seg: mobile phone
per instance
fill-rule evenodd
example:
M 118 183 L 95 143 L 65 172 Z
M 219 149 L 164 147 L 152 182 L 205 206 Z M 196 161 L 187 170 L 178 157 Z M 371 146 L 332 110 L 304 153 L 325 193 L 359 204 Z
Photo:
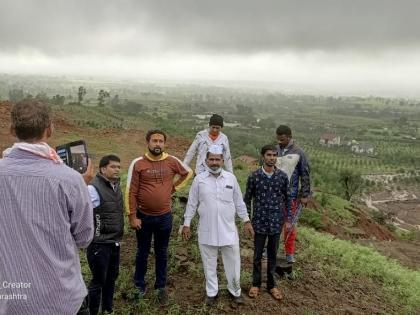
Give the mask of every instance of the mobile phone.
M 56 151 L 65 164 L 72 168 L 80 173 L 85 173 L 87 169 L 88 161 L 89 156 L 88 155 L 86 147 L 86 142 L 83 140 L 76 141 L 57 146 Z

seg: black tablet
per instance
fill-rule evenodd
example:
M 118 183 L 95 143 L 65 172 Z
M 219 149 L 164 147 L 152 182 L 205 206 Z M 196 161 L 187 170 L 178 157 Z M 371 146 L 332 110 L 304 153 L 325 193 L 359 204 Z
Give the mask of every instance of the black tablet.
M 86 172 L 88 163 L 88 155 L 86 147 L 86 144 L 84 140 L 80 140 L 72 142 L 66 144 L 60 145 L 56 147 L 56 151 L 65 164 L 74 169 L 80 173 Z

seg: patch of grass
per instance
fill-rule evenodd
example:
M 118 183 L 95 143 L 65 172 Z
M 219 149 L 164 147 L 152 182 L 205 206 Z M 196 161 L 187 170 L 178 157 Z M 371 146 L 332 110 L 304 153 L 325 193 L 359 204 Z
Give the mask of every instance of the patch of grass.
M 307 208 L 309 209 L 304 209 L 301 213 L 300 222 L 306 225 L 314 228 L 318 230 L 322 228 L 323 227 L 322 220 L 322 214 L 316 210 L 315 209 Z
M 332 236 L 320 233 L 308 228 L 302 227 L 300 231 L 301 240 L 305 248 L 303 255 L 319 261 L 323 261 L 322 268 L 345 279 L 349 279 L 355 274 L 364 275 L 372 279 L 376 282 L 382 285 L 383 291 L 389 298 L 390 302 L 404 306 L 403 313 L 410 313 L 420 308 L 420 275 L 420 271 L 414 271 L 402 266 L 397 262 L 382 255 L 372 248 L 363 246 L 346 241 L 333 238 Z
M 335 195 L 323 193 L 315 197 L 328 212 L 328 216 L 332 219 L 337 222 L 343 223 L 343 224 L 352 226 L 356 221 L 356 217 L 347 209 L 351 207 L 350 202 Z

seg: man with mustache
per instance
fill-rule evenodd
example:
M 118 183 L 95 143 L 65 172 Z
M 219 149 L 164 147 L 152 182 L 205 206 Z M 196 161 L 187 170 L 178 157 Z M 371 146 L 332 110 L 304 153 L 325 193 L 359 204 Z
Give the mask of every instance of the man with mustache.
M 136 266 L 134 278 L 134 282 L 139 291 L 140 299 L 144 296 L 146 289 L 145 277 L 147 270 L 147 264 L 152 238 L 154 239 L 154 248 L 156 263 L 156 279 L 154 287 L 157 291 L 158 299 L 161 304 L 168 304 L 168 295 L 166 290 L 167 272 L 167 251 L 172 228 L 171 194 L 184 186 L 192 175 L 192 170 L 175 157 L 164 152 L 167 136 L 163 131 L 156 129 L 148 131 L 146 136 L 147 146 L 147 152 L 142 156 L 134 160 L 129 167 L 126 193 L 127 207 L 130 225 L 136 232 L 138 247 L 136 258 Z M 174 177 L 180 175 L 178 180 L 174 183 Z
M 190 223 L 198 208 L 199 217 L 198 239 L 206 280 L 206 297 L 205 302 L 208 306 L 214 303 L 218 293 L 217 260 L 219 249 L 221 252 L 226 276 L 228 283 L 228 290 L 234 302 L 238 304 L 245 303 L 241 295 L 240 278 L 240 259 L 239 238 L 235 220 L 236 213 L 243 221 L 245 230 L 253 236 L 253 230 L 241 192 L 237 179 L 233 174 L 222 169 L 223 163 L 223 148 L 214 144 L 209 149 L 206 156 L 207 171 L 203 172 L 196 176 L 190 189 L 189 198 L 184 217 L 184 222 L 182 233 L 185 240 L 190 239 Z

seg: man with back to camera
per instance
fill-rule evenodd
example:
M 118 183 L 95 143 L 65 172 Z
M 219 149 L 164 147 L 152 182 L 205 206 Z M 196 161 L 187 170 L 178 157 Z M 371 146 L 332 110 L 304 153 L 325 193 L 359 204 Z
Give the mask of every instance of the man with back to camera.
M 137 243 L 138 247 L 136 258 L 136 265 L 134 281 L 139 293 L 139 297 L 143 298 L 146 292 L 146 284 L 145 277 L 147 270 L 148 257 L 153 236 L 156 265 L 156 278 L 154 286 L 160 304 L 168 304 L 168 295 L 166 290 L 167 274 L 167 250 L 172 229 L 171 194 L 186 185 L 187 181 L 192 177 L 192 170 L 175 157 L 164 152 L 165 144 L 167 137 L 163 131 L 155 129 L 147 131 L 146 138 L 148 148 L 146 153 L 132 162 L 129 168 L 127 181 L 126 198 L 128 204 L 130 227 L 136 230 Z M 180 176 L 178 180 L 174 183 L 175 176 Z
M 276 166 L 287 174 L 289 180 L 291 204 L 292 217 L 296 216 L 299 201 L 303 207 L 306 207 L 311 194 L 310 179 L 310 167 L 305 154 L 302 149 L 297 146 L 292 138 L 291 128 L 285 125 L 280 125 L 276 131 L 278 143 L 277 148 L 278 156 Z M 295 263 L 295 242 L 297 234 L 297 230 L 296 226 L 291 226 L 290 229 L 284 229 L 284 233 L 286 260 L 289 263 Z
M 0 247 L 0 283 L 24 283 L 19 288 L 13 287 L 3 288 L 0 293 L 14 298 L 10 299 L 0 299 L 0 314 L 17 315 L 29 314 L 59 315 L 88 314 L 85 297 L 88 293 L 82 277 L 78 249 L 87 247 L 93 236 L 93 217 L 92 204 L 82 175 L 65 165 L 56 153 L 47 143 L 53 132 L 49 108 L 45 103 L 34 100 L 26 100 L 18 103 L 11 108 L 11 132 L 19 139 L 12 147 L 4 151 L 0 164 L 0 236 L 2 243 Z M 93 169 L 90 163 L 85 178 L 86 183 L 90 180 Z
M 184 159 L 184 163 L 189 166 L 193 158 L 197 154 L 196 166 L 195 171 L 196 175 L 207 170 L 206 163 L 206 155 L 208 150 L 211 145 L 218 145 L 222 147 L 223 153 L 224 165 L 227 171 L 233 173 L 232 161 L 229 144 L 229 140 L 225 134 L 220 131 L 223 129 L 223 117 L 217 114 L 213 114 L 210 119 L 209 124 L 209 128 L 201 131 L 197 133 L 195 139 L 188 150 Z
M 120 255 L 120 242 L 123 236 L 124 224 L 124 205 L 123 196 L 120 185 L 120 158 L 115 155 L 107 155 L 101 158 L 99 165 L 99 171 L 88 187 L 89 192 L 94 208 L 94 224 L 95 228 L 94 239 L 87 249 L 87 259 L 92 274 L 92 278 L 88 287 L 89 305 L 90 315 L 94 315 L 98 314 L 101 303 L 102 305 L 102 312 L 110 315 L 113 311 L 113 302 L 115 283 L 119 273 Z
M 289 196 L 288 181 L 287 175 L 282 171 L 275 167 L 277 156 L 277 148 L 273 145 L 265 145 L 261 150 L 261 156 L 263 160 L 263 166 L 252 173 L 248 178 L 244 200 L 250 215 L 252 212 L 252 223 L 255 234 L 254 237 L 254 250 L 253 275 L 252 286 L 249 292 L 250 298 L 257 298 L 259 294 L 262 280 L 261 263 L 264 247 L 267 239 L 267 289 L 274 299 L 279 300 L 283 298 L 281 291 L 277 288 L 275 278 L 276 259 L 281 231 L 284 223 L 290 227 L 291 213 L 291 205 Z
M 228 283 L 227 287 L 230 295 L 235 303 L 240 304 L 244 303 L 241 293 L 240 280 L 240 267 L 241 263 L 238 232 L 235 222 L 236 213 L 244 222 L 244 229 L 253 236 L 254 233 L 252 227 L 237 179 L 232 173 L 223 170 L 223 150 L 220 146 L 212 145 L 205 156 L 208 170 L 196 176 L 190 189 L 188 203 L 185 212 L 182 233 L 184 239 L 188 240 L 191 234 L 190 229 L 191 221 L 198 210 L 199 217 L 198 240 L 205 274 L 206 286 L 206 294 L 205 303 L 212 306 L 218 294 L 217 261 L 219 249 L 221 251 L 224 268 Z

